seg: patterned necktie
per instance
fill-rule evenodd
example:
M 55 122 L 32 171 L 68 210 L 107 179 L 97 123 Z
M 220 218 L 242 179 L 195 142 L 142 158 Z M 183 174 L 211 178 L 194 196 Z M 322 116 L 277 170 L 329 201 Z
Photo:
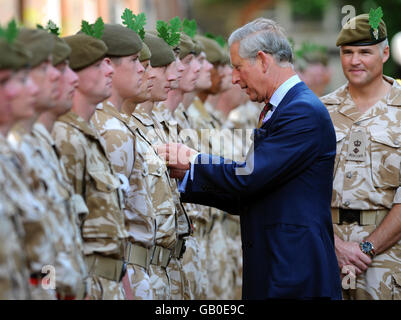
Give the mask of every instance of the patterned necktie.
M 266 104 L 263 109 L 261 113 L 260 114 L 258 123 L 258 127 L 257 127 L 258 129 L 262 126 L 263 122 L 263 120 L 267 112 L 272 109 L 273 106 L 270 102 Z

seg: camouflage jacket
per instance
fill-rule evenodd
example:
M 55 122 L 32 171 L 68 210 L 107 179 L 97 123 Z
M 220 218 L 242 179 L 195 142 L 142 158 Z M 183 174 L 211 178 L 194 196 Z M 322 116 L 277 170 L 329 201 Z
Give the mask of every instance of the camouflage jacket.
M 46 149 L 43 145 L 43 140 L 33 133 L 26 133 L 22 128 L 16 127 L 10 132 L 9 137 L 16 149 L 23 153 L 24 157 L 29 160 L 27 163 L 40 179 L 45 188 L 44 195 L 47 207 L 46 215 L 44 220 L 47 224 L 47 228 L 52 231 L 51 240 L 56 252 L 55 260 L 52 264 L 56 271 L 56 286 L 58 292 L 70 295 L 74 295 L 77 291 L 78 286 L 82 284 L 81 271 L 78 264 L 75 247 L 72 223 L 69 219 L 68 205 L 69 194 L 64 184 L 59 182 L 59 172 L 54 163 L 50 162 Z
M 391 209 L 393 204 L 401 203 L 401 147 L 401 86 L 390 77 L 383 78 L 393 85 L 390 92 L 373 106 L 363 113 L 358 110 L 349 93 L 347 84 L 341 87 L 332 93 L 321 98 L 322 102 L 327 106 L 336 131 L 337 153 L 335 161 L 332 203 L 332 207 L 366 210 L 385 209 Z
M 154 115 L 153 120 L 155 120 L 159 126 L 164 130 L 164 136 L 168 136 L 168 140 L 167 140 L 162 143 L 175 142 L 182 142 L 179 136 L 179 132 L 181 129 L 168 108 L 163 103 L 159 103 L 153 108 L 152 113 Z M 172 192 L 177 210 L 177 231 L 180 236 L 189 235 L 192 231 L 191 224 L 185 209 L 183 205 L 180 200 L 180 194 L 179 194 L 177 181 L 171 178 Z
M 91 120 L 99 134 L 101 143 L 106 151 L 116 173 L 125 177 L 127 185 L 125 189 L 125 208 L 124 210 L 126 227 L 131 241 L 148 248 L 154 245 L 155 241 L 156 223 L 154 210 L 150 198 L 150 191 L 147 184 L 144 180 L 143 174 L 148 163 L 143 163 L 144 151 L 136 142 L 136 128 L 130 117 L 119 112 L 114 108 L 110 102 L 104 102 L 103 104 L 99 104 Z
M 23 223 L 20 215 L 18 215 L 18 209 L 10 198 L 5 194 L 1 193 L 0 196 L 0 281 L 0 300 L 23 300 L 30 299 L 29 287 L 28 287 L 30 271 L 29 273 L 27 258 L 25 253 L 24 242 L 25 233 L 23 227 Z M 4 172 L 7 168 L 0 159 L 0 185 L 3 190 L 10 188 L 10 183 Z
M 101 144 L 98 136 L 92 125 L 73 112 L 69 112 L 58 119 L 55 124 L 52 133 L 59 154 L 75 192 L 83 197 L 89 210 L 89 214 L 82 225 L 82 235 L 84 242 L 84 253 L 88 255 L 96 252 L 113 256 L 118 259 L 123 257 L 124 251 L 124 241 L 128 236 L 124 223 L 124 217 L 122 212 L 123 204 L 122 194 L 120 190 L 121 183 L 115 175 L 111 165 Z
M 65 167 L 58 157 L 54 140 L 51 135 L 41 123 L 35 123 L 33 130 L 33 134 L 37 139 L 43 157 L 47 164 L 48 168 L 53 170 L 55 186 L 60 191 L 61 203 L 59 203 L 59 208 L 65 208 L 65 211 L 58 211 L 60 215 L 58 219 L 63 237 L 64 245 L 66 252 L 73 261 L 73 267 L 77 274 L 77 286 L 73 289 L 77 293 L 79 287 L 87 276 L 87 270 L 83 254 L 83 243 L 80 228 L 82 223 L 88 215 L 88 209 L 81 195 L 75 194 L 70 181 L 68 179 Z

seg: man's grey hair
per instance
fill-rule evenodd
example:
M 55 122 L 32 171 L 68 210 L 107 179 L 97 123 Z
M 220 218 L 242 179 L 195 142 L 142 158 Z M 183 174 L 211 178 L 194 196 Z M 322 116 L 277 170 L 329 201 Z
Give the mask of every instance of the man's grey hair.
M 278 64 L 282 66 L 287 66 L 293 62 L 293 55 L 291 46 L 286 36 L 284 29 L 278 25 L 275 21 L 265 18 L 259 18 L 239 28 L 232 33 L 228 40 L 229 47 L 234 43 L 239 42 L 239 51 L 238 53 L 241 58 L 255 60 L 259 51 L 261 51 L 272 55 Z
M 389 46 L 388 39 L 386 38 L 385 40 L 379 43 L 378 44 L 379 50 L 380 48 L 380 53 L 381 57 L 383 57 L 385 48 L 388 46 Z

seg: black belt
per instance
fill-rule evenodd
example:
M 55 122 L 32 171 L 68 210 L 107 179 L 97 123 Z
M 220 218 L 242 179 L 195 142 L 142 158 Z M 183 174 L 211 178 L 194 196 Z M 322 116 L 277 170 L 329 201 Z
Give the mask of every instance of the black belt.
M 339 209 L 339 223 L 340 225 L 344 223 L 343 222 L 350 224 L 356 222 L 359 224 L 360 224 L 360 220 L 361 210 L 346 209 L 340 208 Z

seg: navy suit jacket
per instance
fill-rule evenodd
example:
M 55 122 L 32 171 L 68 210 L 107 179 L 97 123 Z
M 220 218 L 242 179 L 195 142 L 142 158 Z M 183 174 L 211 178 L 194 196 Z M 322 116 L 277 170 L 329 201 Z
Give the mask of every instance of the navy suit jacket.
M 332 192 L 333 170 L 336 148 L 335 132 L 329 115 L 325 107 L 315 95 L 304 83 L 300 82 L 289 90 L 269 120 L 259 129 L 255 129 L 253 152 L 249 152 L 245 163 L 224 163 L 224 158 L 216 158 L 209 155 L 199 155 L 194 166 L 193 180 L 188 181 L 185 192 L 181 194 L 182 201 L 209 205 L 240 216 L 243 257 L 243 299 L 294 298 L 298 299 L 319 298 L 341 299 L 341 287 L 339 269 L 335 253 L 330 206 Z M 250 167 L 249 174 L 238 175 L 238 168 Z

